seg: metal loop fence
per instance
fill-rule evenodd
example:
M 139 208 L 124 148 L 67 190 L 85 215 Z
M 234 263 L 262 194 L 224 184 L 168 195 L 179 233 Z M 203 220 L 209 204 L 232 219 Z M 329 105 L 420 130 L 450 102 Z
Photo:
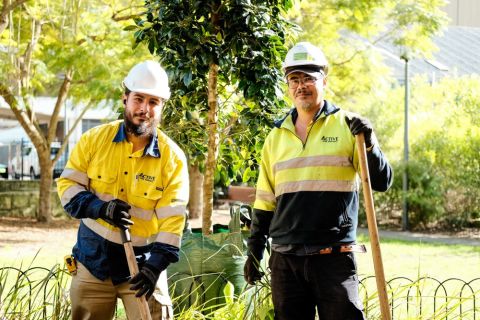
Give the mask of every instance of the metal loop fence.
M 406 277 L 396 277 L 386 281 L 392 319 L 466 319 L 470 320 L 480 319 L 480 277 L 468 281 L 457 278 L 442 280 L 426 276 L 414 280 Z M 70 303 L 68 297 L 68 290 L 70 279 L 66 270 L 57 266 L 51 269 L 40 267 L 30 267 L 25 270 L 13 267 L 0 267 L 0 319 L 68 319 L 70 315 Z M 368 276 L 360 279 L 360 293 L 363 299 L 367 319 L 380 319 L 380 311 L 374 276 Z M 193 285 L 197 302 L 204 303 L 201 290 L 208 290 L 203 283 L 199 283 L 199 278 L 195 276 Z M 215 277 L 215 281 L 220 281 L 228 285 L 228 280 L 219 273 L 210 275 Z M 223 292 L 218 292 L 219 296 Z
M 425 276 L 415 280 L 405 277 L 396 277 L 387 281 L 387 288 L 392 319 L 467 319 L 471 320 L 480 319 L 480 277 L 467 281 L 457 278 L 451 278 L 441 281 L 433 277 Z M 375 288 L 375 276 L 369 276 L 360 280 L 360 293 L 363 298 L 367 317 L 373 319 L 377 316 L 379 316 Z

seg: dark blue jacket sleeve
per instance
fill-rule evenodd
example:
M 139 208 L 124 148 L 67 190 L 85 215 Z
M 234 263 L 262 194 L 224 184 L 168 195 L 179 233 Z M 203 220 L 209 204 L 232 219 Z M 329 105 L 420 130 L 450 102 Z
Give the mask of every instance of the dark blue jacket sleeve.
M 267 241 L 269 237 L 269 230 L 272 218 L 273 218 L 273 212 L 258 209 L 254 209 L 253 211 L 251 224 L 250 229 L 251 234 L 247 241 L 248 248 L 249 250 L 249 254 L 256 258 L 258 260 L 262 260 L 264 251 L 265 250 Z
M 82 191 L 75 195 L 64 207 L 67 213 L 68 213 L 73 217 L 79 219 L 83 218 L 87 218 L 98 219 L 100 216 L 101 209 L 105 201 L 100 200 L 97 196 L 92 193 L 88 191 Z
M 174 246 L 162 243 L 154 243 L 151 252 L 151 256 L 145 263 L 152 266 L 160 272 L 166 269 L 170 263 L 178 262 L 179 258 L 179 248 Z
M 381 150 L 377 144 L 371 151 L 367 152 L 367 160 L 369 172 L 370 176 L 371 186 L 373 190 L 383 192 L 389 189 L 393 182 L 393 171 L 391 167 L 386 158 Z

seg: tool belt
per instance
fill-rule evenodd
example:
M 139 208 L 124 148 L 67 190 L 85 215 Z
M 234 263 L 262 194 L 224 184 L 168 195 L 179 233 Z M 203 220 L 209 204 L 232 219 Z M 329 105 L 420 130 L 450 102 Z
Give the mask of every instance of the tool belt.
M 365 245 L 361 244 L 352 244 L 348 245 L 339 245 L 328 247 L 322 249 L 312 254 L 328 254 L 341 253 L 356 252 L 363 253 L 367 252 Z

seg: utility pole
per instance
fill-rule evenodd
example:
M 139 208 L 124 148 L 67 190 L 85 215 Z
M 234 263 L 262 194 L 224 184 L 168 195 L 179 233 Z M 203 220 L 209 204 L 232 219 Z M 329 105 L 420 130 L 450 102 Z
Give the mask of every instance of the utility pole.
M 409 98 L 409 71 L 408 67 L 409 59 L 408 53 L 404 53 L 400 58 L 405 61 L 405 78 L 404 80 L 405 92 L 404 123 L 404 167 L 402 185 L 403 196 L 402 215 L 402 230 L 404 231 L 408 230 L 409 226 L 408 217 L 408 203 L 407 199 L 408 187 L 408 172 L 409 150 L 408 134 L 409 128 L 408 120 Z

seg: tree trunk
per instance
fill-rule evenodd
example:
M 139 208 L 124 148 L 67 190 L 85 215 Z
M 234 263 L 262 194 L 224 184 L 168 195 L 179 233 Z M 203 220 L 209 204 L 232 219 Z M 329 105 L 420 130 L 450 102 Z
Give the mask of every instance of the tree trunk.
M 219 136 L 217 128 L 218 112 L 217 89 L 218 65 L 212 63 L 210 65 L 208 83 L 208 103 L 209 107 L 208 116 L 208 152 L 206 162 L 205 173 L 204 177 L 203 204 L 202 229 L 202 234 L 210 234 L 212 230 L 213 192 L 214 186 L 214 176 L 216 165 Z
M 198 218 L 202 215 L 203 198 L 203 175 L 200 171 L 198 165 L 190 165 L 189 168 L 190 192 L 188 208 L 189 210 L 189 218 L 193 219 Z
M 52 219 L 51 210 L 51 193 L 53 178 L 53 163 L 50 159 L 50 147 L 46 150 L 42 150 L 42 154 L 38 154 L 40 167 L 40 179 L 39 202 L 37 218 L 37 221 L 41 222 L 45 222 L 49 223 Z

